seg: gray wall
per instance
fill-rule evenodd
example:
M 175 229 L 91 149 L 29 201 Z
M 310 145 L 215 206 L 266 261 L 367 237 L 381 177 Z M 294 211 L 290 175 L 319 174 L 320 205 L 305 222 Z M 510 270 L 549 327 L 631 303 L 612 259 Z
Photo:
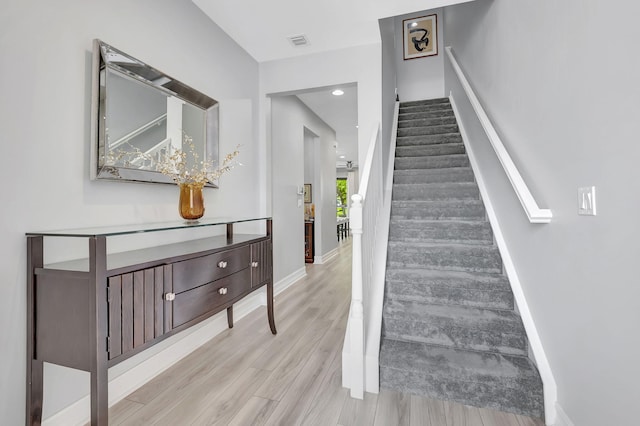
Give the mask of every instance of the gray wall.
M 178 191 L 175 185 L 151 185 L 89 181 L 91 57 L 92 39 L 99 38 L 221 101 L 221 153 L 225 154 L 241 143 L 240 161 L 245 165 L 222 177 L 220 190 L 205 190 L 206 216 L 259 215 L 258 190 L 259 185 L 257 148 L 258 64 L 230 39 L 189 1 L 153 0 L 99 2 L 92 0 L 65 0 L 61 3 L 26 1 L 4 2 L 0 22 L 0 94 L 0 132 L 3 142 L 0 197 L 3 203 L 0 225 L 0 290 L 3 296 L 0 303 L 0 423 L 10 425 L 24 424 L 26 265 L 25 232 L 102 225 L 177 220 Z M 45 417 L 88 394 L 88 375 L 74 370 L 46 366 Z M 63 249 L 55 255 L 69 257 Z M 128 364 L 140 363 L 139 357 Z M 228 109 L 230 103 L 241 106 Z
M 443 73 L 444 59 L 444 36 L 442 14 L 442 9 L 433 9 L 395 17 L 395 54 L 398 90 L 400 102 L 444 97 L 444 77 Z M 404 60 L 403 51 L 403 20 L 426 15 L 436 14 L 437 18 L 438 44 L 438 54 L 433 56 Z
M 312 188 L 312 195 L 316 210 L 315 237 L 316 256 L 325 255 L 337 247 L 336 231 L 336 205 L 335 132 L 295 96 L 272 96 L 271 101 L 272 181 L 272 194 L 274 261 L 274 281 L 277 282 L 304 268 L 304 214 L 303 207 L 298 207 L 298 200 L 302 201 L 302 197 L 296 194 L 296 189 L 304 183 L 305 175 L 304 165 L 305 155 L 305 128 L 317 135 L 314 151 L 315 184 Z
M 586 426 L 638 424 L 634 408 L 639 398 L 640 356 L 640 289 L 636 265 L 640 235 L 638 220 L 640 184 L 640 156 L 638 111 L 640 62 L 635 52 L 635 42 L 640 36 L 640 28 L 636 22 L 640 6 L 632 2 L 607 3 L 595 0 L 570 0 L 562 2 L 532 2 L 524 0 L 481 0 L 445 9 L 445 36 L 540 206 L 552 209 L 554 217 L 551 225 L 529 225 L 478 124 L 474 123 L 469 105 L 460 101 L 465 120 L 504 233 L 557 384 L 559 404 L 575 425 Z M 598 216 L 577 216 L 577 187 L 596 185 Z M 456 100 L 463 98 L 450 68 L 446 70 L 446 92 L 453 91 Z

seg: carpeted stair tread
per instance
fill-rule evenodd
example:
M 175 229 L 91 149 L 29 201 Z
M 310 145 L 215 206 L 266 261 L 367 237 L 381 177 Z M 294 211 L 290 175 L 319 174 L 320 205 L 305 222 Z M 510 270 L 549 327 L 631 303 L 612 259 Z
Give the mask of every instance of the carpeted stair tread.
M 392 200 L 416 200 L 420 201 L 431 200 L 451 200 L 474 199 L 479 199 L 479 190 L 476 184 L 472 182 L 438 182 L 434 183 L 406 184 L 393 184 L 392 193 Z
M 404 106 L 400 105 L 399 112 L 400 114 L 404 113 L 427 112 L 435 111 L 440 110 L 451 110 L 452 108 L 451 103 L 439 103 L 441 104 L 423 105 L 416 105 Z
M 411 119 L 407 119 L 405 116 L 401 121 L 399 118 L 398 124 L 398 128 L 419 127 L 433 126 L 444 125 L 457 125 L 455 116 L 448 115 L 450 116 L 436 117 L 423 117 Z
M 383 338 L 380 355 L 380 387 L 426 396 L 436 399 L 446 399 L 469 405 L 488 408 L 515 413 L 542 419 L 544 412 L 542 401 L 542 384 L 536 368 L 530 360 L 525 357 L 460 350 L 421 343 L 397 341 Z
M 384 337 L 406 341 L 413 341 L 470 350 L 496 352 L 513 355 L 527 356 L 527 344 L 523 326 L 519 316 L 512 311 L 506 310 L 480 308 L 457 305 L 448 305 L 428 304 L 418 301 L 410 301 L 391 299 L 385 302 L 383 323 Z
M 411 301 L 421 301 L 436 304 L 448 304 L 500 309 L 514 309 L 514 300 L 509 282 L 503 274 L 487 273 L 472 273 L 457 271 L 445 271 L 422 269 L 394 268 L 388 267 L 386 273 L 385 294 L 387 298 Z
M 398 170 L 394 173 L 393 182 L 397 184 L 441 183 L 466 182 L 470 183 L 474 181 L 475 177 L 471 168 L 467 167 L 454 167 L 450 168 L 426 169 L 416 169 Z
M 449 155 L 444 155 L 420 157 L 399 157 L 394 160 L 394 166 L 396 170 L 419 169 L 444 168 L 461 167 L 469 167 L 470 163 L 467 154 L 451 154 Z
M 482 201 L 478 199 L 458 199 L 454 200 L 433 200 L 429 201 L 409 200 L 396 200 L 392 201 L 391 218 L 421 219 L 445 219 L 468 220 L 475 220 L 486 217 L 486 212 Z
M 437 156 L 441 155 L 464 154 L 465 150 L 464 144 L 460 143 L 445 143 L 441 144 L 427 145 L 401 146 L 396 148 L 396 158 L 403 157 Z
M 397 147 L 405 146 L 422 145 L 428 145 L 444 143 L 463 143 L 461 135 L 457 131 L 452 133 L 448 133 L 429 135 L 409 136 L 401 137 L 397 137 L 396 142 Z
M 385 297 L 391 300 L 414 301 L 430 304 L 453 305 L 493 309 L 514 310 L 514 301 L 509 284 L 486 284 L 480 285 L 475 281 L 458 281 L 454 279 L 446 280 L 446 274 L 454 274 L 455 271 L 426 271 L 430 272 L 439 272 L 445 275 L 438 280 L 435 280 L 423 277 L 417 282 L 402 278 L 402 273 L 406 269 L 388 269 L 385 288 Z
M 436 110 L 425 111 L 409 112 L 405 112 L 399 111 L 398 120 L 399 123 L 408 120 L 432 118 L 443 117 L 455 117 L 454 113 L 452 109 L 438 109 Z
M 457 124 L 443 124 L 440 125 L 417 127 L 399 128 L 397 136 L 401 137 L 408 136 L 433 135 L 436 134 L 440 134 L 453 133 L 458 131 L 458 127 Z
M 470 244 L 493 244 L 493 236 L 491 227 L 487 221 L 469 221 L 414 219 L 402 219 L 392 218 L 389 236 L 389 241 L 413 241 L 436 242 L 454 242 Z
M 429 269 L 477 272 L 502 273 L 502 261 L 497 247 L 493 246 L 435 243 L 389 241 L 388 248 L 388 267 L 424 268 Z

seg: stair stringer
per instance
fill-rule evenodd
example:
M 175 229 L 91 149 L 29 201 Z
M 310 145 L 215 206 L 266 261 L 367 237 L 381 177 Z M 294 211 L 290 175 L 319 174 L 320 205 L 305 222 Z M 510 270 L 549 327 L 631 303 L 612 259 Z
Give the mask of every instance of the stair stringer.
M 545 416 L 545 424 L 550 425 L 556 424 L 557 414 L 556 408 L 557 398 L 557 385 L 532 316 L 525 297 L 523 289 L 505 239 L 498 222 L 497 216 L 494 209 L 480 168 L 472 147 L 461 116 L 458 109 L 452 91 L 448 97 L 458 124 L 458 128 L 462 138 L 485 208 L 488 220 L 491 226 L 496 244 L 502 259 L 504 271 L 508 279 L 514 298 L 517 310 L 524 326 L 532 354 L 543 384 L 543 389 Z

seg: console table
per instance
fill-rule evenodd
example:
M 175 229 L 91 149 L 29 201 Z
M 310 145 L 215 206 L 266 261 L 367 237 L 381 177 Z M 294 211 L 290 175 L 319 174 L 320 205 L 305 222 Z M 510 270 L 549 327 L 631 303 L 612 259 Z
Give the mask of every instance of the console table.
M 234 220 L 206 219 L 193 224 L 174 222 L 101 228 L 27 233 L 27 368 L 26 423 L 33 426 L 41 424 L 43 397 L 43 361 L 90 372 L 91 425 L 108 425 L 108 368 L 152 346 L 175 333 L 188 328 L 225 309 L 229 327 L 233 327 L 233 304 L 257 289 L 266 286 L 268 322 L 272 333 L 276 334 L 273 307 L 272 246 L 272 219 L 267 217 Z M 165 232 L 175 230 L 212 226 L 225 226 L 224 235 L 150 247 L 121 253 L 107 254 L 107 238 L 117 236 Z M 88 258 L 44 265 L 44 241 L 47 237 L 84 238 L 88 240 Z M 234 223 L 265 221 L 265 234 L 234 234 Z

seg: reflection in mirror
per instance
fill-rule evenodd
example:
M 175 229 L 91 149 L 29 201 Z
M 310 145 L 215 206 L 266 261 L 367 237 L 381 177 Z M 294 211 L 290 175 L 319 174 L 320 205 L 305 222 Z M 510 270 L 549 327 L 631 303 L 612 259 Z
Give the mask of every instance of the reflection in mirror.
M 92 148 L 92 179 L 172 183 L 171 179 L 157 170 L 158 161 L 163 155 L 182 148 L 185 135 L 191 138 L 197 155 L 201 159 L 208 160 L 215 165 L 218 161 L 218 102 L 99 40 L 94 41 L 94 63 L 93 124 L 94 142 Z

